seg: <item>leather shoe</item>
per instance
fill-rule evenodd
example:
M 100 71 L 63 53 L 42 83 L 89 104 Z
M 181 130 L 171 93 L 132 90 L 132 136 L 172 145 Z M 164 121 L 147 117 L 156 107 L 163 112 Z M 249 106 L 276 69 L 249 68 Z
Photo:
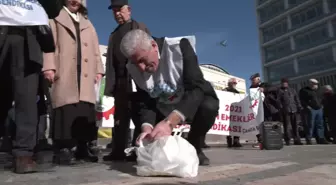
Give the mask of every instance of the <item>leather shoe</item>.
M 208 157 L 202 152 L 204 151 L 200 151 L 198 154 L 199 161 L 199 165 L 202 166 L 206 166 L 210 165 L 210 161 Z

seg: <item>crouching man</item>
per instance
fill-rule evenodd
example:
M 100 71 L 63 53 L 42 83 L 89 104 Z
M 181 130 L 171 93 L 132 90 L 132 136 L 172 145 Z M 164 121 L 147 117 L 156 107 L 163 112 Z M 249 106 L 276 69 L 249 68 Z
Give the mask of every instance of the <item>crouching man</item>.
M 219 101 L 215 92 L 211 84 L 205 80 L 199 66 L 196 54 L 188 39 L 184 38 L 153 38 L 144 31 L 136 29 L 129 32 L 123 37 L 120 47 L 123 54 L 132 62 L 127 63 L 127 68 L 130 74 L 136 83 L 141 105 L 140 113 L 141 117 L 141 128 L 142 132 L 138 138 L 138 141 L 145 138 L 149 140 L 154 140 L 164 136 L 169 136 L 176 125 L 182 122 L 186 121 L 191 123 L 191 128 L 188 136 L 188 140 L 196 149 L 199 159 L 201 165 L 209 165 L 210 161 L 205 155 L 202 150 L 202 144 L 208 131 L 213 125 L 218 114 L 219 105 Z

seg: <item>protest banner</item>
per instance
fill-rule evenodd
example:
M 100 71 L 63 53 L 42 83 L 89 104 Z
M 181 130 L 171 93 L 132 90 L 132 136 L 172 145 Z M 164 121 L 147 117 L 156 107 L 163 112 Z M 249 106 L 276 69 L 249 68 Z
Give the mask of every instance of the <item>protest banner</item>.
M 263 114 L 262 93 L 257 89 L 251 89 L 249 95 L 241 94 L 237 94 L 229 92 L 223 91 L 216 91 L 217 95 L 220 100 L 220 106 L 219 113 L 214 124 L 208 134 L 223 135 L 244 136 L 248 135 L 250 136 L 254 136 L 258 133 L 258 129 L 259 125 L 263 122 L 264 115 Z M 96 106 L 97 112 L 97 125 L 104 128 L 110 128 L 114 126 L 114 121 L 113 117 L 114 113 L 114 98 L 112 97 L 103 96 L 103 94 L 100 94 L 100 99 Z M 101 84 L 100 91 L 102 92 L 104 88 L 104 83 L 105 81 L 104 78 Z M 187 132 L 189 131 L 187 123 L 183 126 L 188 128 L 183 130 Z M 134 130 L 134 125 L 131 120 L 131 124 L 130 128 Z

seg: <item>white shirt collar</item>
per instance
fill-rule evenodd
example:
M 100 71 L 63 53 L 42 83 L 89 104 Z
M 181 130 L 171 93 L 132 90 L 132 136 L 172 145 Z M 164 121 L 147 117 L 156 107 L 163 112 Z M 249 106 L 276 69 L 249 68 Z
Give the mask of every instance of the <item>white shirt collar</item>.
M 64 6 L 64 8 L 75 21 L 78 22 L 80 21 L 80 17 L 78 12 L 76 13 L 72 13 L 68 8 Z

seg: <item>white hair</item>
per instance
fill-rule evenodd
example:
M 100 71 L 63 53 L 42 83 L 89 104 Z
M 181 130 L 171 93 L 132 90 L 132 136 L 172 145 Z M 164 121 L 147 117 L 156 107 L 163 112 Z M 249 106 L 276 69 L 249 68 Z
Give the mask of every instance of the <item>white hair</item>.
M 333 91 L 333 90 L 332 86 L 328 85 L 324 85 L 326 86 L 323 86 L 323 89 L 326 91 Z
M 135 29 L 135 30 L 130 31 L 123 37 L 121 41 L 120 48 L 121 52 L 123 53 L 126 58 L 130 58 L 135 54 L 136 50 L 141 49 L 146 50 L 146 51 L 150 49 L 152 45 L 153 38 L 144 31 L 139 29 Z

